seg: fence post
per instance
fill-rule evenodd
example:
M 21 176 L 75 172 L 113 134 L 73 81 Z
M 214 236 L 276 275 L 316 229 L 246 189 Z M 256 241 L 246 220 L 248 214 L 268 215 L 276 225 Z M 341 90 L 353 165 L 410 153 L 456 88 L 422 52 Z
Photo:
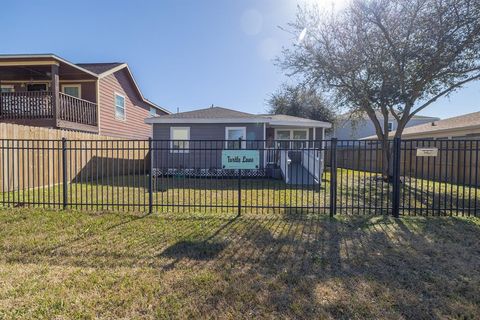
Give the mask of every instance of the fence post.
M 332 138 L 331 140 L 331 144 L 330 151 L 331 149 L 330 160 L 330 212 L 330 216 L 332 217 L 336 214 L 337 186 L 337 151 L 336 153 L 337 145 L 337 138 Z
M 241 176 L 242 170 L 240 169 L 238 169 L 238 197 L 237 212 L 237 216 L 240 216 L 241 214 Z M 242 137 L 240 137 L 238 141 L 239 141 L 239 149 L 241 149 L 242 143 Z
M 401 142 L 400 138 L 394 138 L 393 145 L 393 179 L 392 202 L 392 213 L 395 218 L 398 218 L 400 214 L 400 190 L 401 186 L 400 181 L 400 172 L 401 150 Z
M 63 189 L 63 209 L 66 209 L 68 204 L 68 187 L 67 178 L 68 180 L 67 174 L 68 170 L 67 169 L 67 140 L 64 136 L 62 139 L 62 169 Z
M 150 175 L 148 183 L 149 201 L 149 213 L 150 215 L 153 211 L 153 142 L 151 137 L 149 137 L 148 142 L 149 165 L 149 167 Z

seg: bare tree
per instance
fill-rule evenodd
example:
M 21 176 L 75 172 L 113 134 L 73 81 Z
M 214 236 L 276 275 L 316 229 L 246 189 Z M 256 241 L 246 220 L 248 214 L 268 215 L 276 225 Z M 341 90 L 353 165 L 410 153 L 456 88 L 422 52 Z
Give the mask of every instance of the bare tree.
M 348 7 L 340 12 L 327 14 L 314 7 L 299 8 L 296 21 L 289 25 L 291 32 L 307 35 L 302 41 L 285 50 L 279 63 L 293 75 L 303 76 L 305 82 L 318 86 L 334 94 L 337 102 L 354 113 L 366 113 L 375 126 L 377 138 L 382 142 L 383 156 L 383 173 L 385 180 L 390 177 L 390 158 L 388 126 L 388 114 L 392 115 L 399 124 L 393 137 L 400 137 L 408 121 L 416 114 L 432 104 L 438 99 L 453 92 L 469 82 L 480 79 L 480 0 L 353 0 Z
M 283 114 L 311 119 L 313 120 L 324 121 L 333 123 L 335 120 L 335 111 L 318 91 L 314 88 L 309 88 L 301 86 L 283 85 L 279 90 L 272 94 L 267 102 L 270 108 L 269 112 L 273 114 Z

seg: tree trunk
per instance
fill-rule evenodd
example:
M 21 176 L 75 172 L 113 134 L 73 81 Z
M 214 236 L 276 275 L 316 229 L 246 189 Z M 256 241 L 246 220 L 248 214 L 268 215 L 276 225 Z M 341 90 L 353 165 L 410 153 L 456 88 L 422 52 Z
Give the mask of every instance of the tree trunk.
M 389 182 L 393 181 L 393 173 L 392 171 L 393 167 L 391 164 L 392 155 L 392 151 L 388 137 L 388 135 L 384 135 L 381 143 L 382 145 L 382 176 L 384 180 L 384 181 Z

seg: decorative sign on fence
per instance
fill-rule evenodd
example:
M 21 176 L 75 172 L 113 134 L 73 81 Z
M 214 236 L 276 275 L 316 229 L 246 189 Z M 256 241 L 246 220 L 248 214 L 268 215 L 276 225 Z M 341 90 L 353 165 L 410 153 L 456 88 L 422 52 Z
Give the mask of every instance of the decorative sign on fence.
M 260 159 L 258 150 L 222 150 L 222 167 L 225 169 L 259 169 L 259 159 Z
M 419 157 L 436 157 L 438 154 L 438 148 L 417 148 L 417 151 L 416 156 Z

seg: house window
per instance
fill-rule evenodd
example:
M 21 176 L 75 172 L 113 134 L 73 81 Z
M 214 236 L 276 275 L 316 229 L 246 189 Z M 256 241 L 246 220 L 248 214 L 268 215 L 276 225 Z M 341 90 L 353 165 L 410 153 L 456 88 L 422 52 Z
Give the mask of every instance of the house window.
M 81 85 L 79 84 L 66 84 L 61 86 L 62 90 L 62 92 L 66 94 L 77 98 L 81 98 Z
M 125 97 L 119 94 L 115 93 L 115 117 L 118 119 L 125 120 L 126 116 L 125 111 Z
M 235 149 L 246 148 L 246 127 L 226 127 L 226 135 L 225 133 L 226 147 L 228 149 Z M 239 141 L 238 141 L 241 137 L 242 141 L 241 146 L 240 145 Z
M 389 132 L 393 131 L 393 122 L 388 122 L 388 132 Z
M 282 148 L 293 148 L 297 149 L 305 147 L 306 144 L 305 141 L 308 140 L 308 129 L 277 129 L 275 132 L 275 140 L 299 140 L 297 141 L 279 141 L 278 146 Z
M 151 116 L 155 116 L 157 115 L 157 111 L 156 108 L 150 107 L 149 114 Z
M 292 140 L 300 140 L 292 142 L 293 144 L 293 148 L 296 149 L 305 148 L 306 146 L 306 142 L 304 141 L 308 140 L 308 130 L 292 130 L 291 137 L 292 135 Z
M 190 127 L 171 127 L 170 130 L 170 141 L 171 139 L 170 148 L 170 152 L 173 153 L 187 153 L 189 152 L 189 148 L 190 132 Z
M 6 93 L 10 92 L 14 92 L 14 86 L 12 85 L 0 85 L 0 92 L 4 92 Z

